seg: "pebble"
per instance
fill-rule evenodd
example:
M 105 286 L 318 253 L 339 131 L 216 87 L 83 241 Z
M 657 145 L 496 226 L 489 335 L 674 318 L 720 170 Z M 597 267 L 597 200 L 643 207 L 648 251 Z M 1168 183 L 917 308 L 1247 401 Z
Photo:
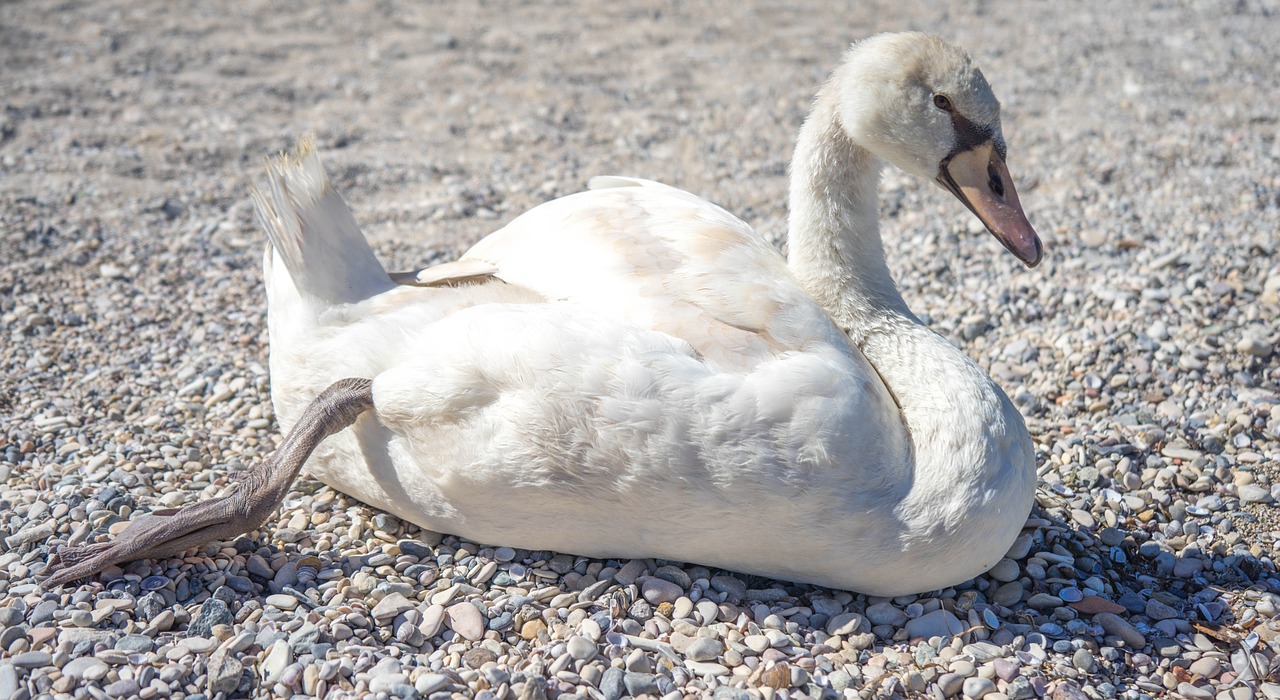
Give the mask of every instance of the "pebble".
M 63 666 L 61 670 L 64 675 L 77 680 L 98 680 L 104 677 L 109 670 L 109 666 L 97 658 L 89 656 L 72 659 Z
M 1020 570 L 1016 561 L 1005 557 L 998 562 L 986 573 L 991 577 L 997 581 L 1004 583 L 1012 582 L 1017 579 L 1020 574 Z
M 597 652 L 596 645 L 590 640 L 583 636 L 575 635 L 569 638 L 567 645 L 567 651 L 573 658 L 583 661 L 589 660 L 595 656 Z
M 397 592 L 391 592 L 382 598 L 371 611 L 372 617 L 381 624 L 386 624 L 392 620 L 398 615 L 414 608 L 414 603 L 410 601 L 403 595 Z
M 1013 581 L 1000 586 L 993 595 L 993 601 L 998 604 L 1007 607 L 1011 607 L 1017 604 L 1021 600 L 1024 593 L 1024 589 L 1023 584 L 1019 581 Z
M 52 654 L 47 651 L 26 651 L 14 655 L 8 659 L 9 663 L 13 666 L 18 668 L 29 669 L 50 666 L 52 663 Z
M 963 682 L 963 694 L 968 697 L 974 700 L 979 700 L 996 691 L 996 686 L 994 682 L 987 678 L 981 677 L 966 678 Z
M 937 610 L 908 621 L 905 626 L 908 636 L 913 639 L 922 639 L 926 640 L 936 637 L 948 638 L 962 633 L 966 627 L 954 614 L 946 610 Z
M 191 621 L 187 628 L 187 634 L 192 635 L 209 636 L 214 626 L 228 624 L 233 619 L 229 608 L 225 602 L 217 598 L 210 598 L 201 605 L 199 612 Z
M 434 638 L 439 632 L 443 624 L 446 614 L 444 606 L 436 604 L 431 604 L 422 614 L 422 619 L 418 625 L 419 631 L 428 639 Z
M 961 693 L 966 680 L 963 675 L 956 673 L 944 673 L 939 676 L 937 682 L 939 688 L 945 697 L 953 697 Z
M 872 625 L 887 625 L 895 627 L 901 627 L 907 620 L 905 613 L 890 603 L 886 602 L 878 602 L 867 607 L 865 615 Z
M 1092 673 L 1096 664 L 1095 658 L 1091 652 L 1083 648 L 1076 649 L 1072 657 L 1072 664 L 1083 673 Z
M 140 690 L 140 685 L 136 680 L 130 679 L 122 679 L 106 685 L 103 690 L 109 698 L 127 698 L 138 694 Z
M 16 667 L 11 663 L 0 663 L 0 697 L 13 698 L 17 698 L 20 688 L 20 683 Z
M 865 630 L 868 626 L 867 620 L 862 614 L 852 612 L 837 615 L 829 619 L 826 626 L 826 630 L 829 635 L 837 636 L 846 636 L 860 630 Z
M 292 663 L 293 659 L 291 649 L 285 640 L 278 640 L 272 644 L 261 664 L 259 672 L 264 682 L 268 685 L 275 683 L 283 673 L 288 665 Z
M 483 634 L 485 626 L 484 619 L 478 608 L 469 602 L 463 602 L 452 605 L 446 609 L 446 624 L 465 639 L 472 641 L 479 640 Z
M 717 639 L 706 637 L 698 637 L 686 648 L 684 653 L 689 660 L 697 662 L 709 662 L 716 661 L 724 651 L 724 645 Z
M 645 600 L 655 605 L 666 603 L 673 603 L 683 595 L 683 589 L 679 586 L 662 578 L 650 577 L 643 582 L 641 588 Z

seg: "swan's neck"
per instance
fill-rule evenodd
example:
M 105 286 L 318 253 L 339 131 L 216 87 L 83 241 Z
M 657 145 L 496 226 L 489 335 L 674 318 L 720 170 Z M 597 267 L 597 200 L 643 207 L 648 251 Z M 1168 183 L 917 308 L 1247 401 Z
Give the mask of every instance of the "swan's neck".
M 886 264 L 879 228 L 877 192 L 881 166 L 880 159 L 851 140 L 839 123 L 834 92 L 829 85 L 821 94 L 800 133 L 793 162 L 790 197 L 789 266 L 795 276 L 857 344 L 867 324 L 890 315 L 916 321 L 897 290 Z
M 852 141 L 839 123 L 833 91 L 828 87 L 820 96 L 799 137 L 792 172 L 789 266 L 793 273 L 871 363 L 898 404 L 911 442 L 913 482 L 903 515 L 924 528 L 947 527 L 968 517 L 972 522 L 974 508 L 982 507 L 986 517 L 1024 518 L 1032 490 L 1031 443 L 1020 415 L 1001 391 L 980 368 L 946 340 L 918 322 L 898 292 L 887 268 L 878 228 L 877 195 L 880 160 Z M 984 503 L 988 496 L 981 492 L 995 480 L 1006 479 L 1011 504 Z

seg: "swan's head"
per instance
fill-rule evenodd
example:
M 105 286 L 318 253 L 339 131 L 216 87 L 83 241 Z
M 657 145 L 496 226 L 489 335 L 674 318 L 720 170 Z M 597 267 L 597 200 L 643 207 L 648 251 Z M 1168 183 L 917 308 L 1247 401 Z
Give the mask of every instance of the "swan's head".
M 982 73 L 973 64 L 968 54 L 932 35 L 918 33 L 880 34 L 852 46 L 833 78 L 832 88 L 838 91 L 838 114 L 842 127 L 854 142 L 903 170 L 934 181 L 961 200 L 1008 250 L 1030 267 L 1041 260 L 1042 242 L 1025 216 L 1005 163 L 1006 147 L 1000 124 L 1000 105 Z

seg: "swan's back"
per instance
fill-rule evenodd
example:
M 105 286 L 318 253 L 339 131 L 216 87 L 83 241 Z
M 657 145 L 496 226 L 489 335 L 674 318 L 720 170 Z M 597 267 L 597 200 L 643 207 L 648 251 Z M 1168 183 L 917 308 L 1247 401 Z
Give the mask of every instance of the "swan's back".
M 593 189 L 540 205 L 477 244 L 462 257 L 494 264 L 498 278 L 559 301 L 609 314 L 612 318 L 679 338 L 690 344 L 700 356 L 726 369 L 748 371 L 760 362 L 821 343 L 856 353 L 828 316 L 796 282 L 779 253 L 746 224 L 719 207 L 681 190 L 645 180 L 597 177 Z

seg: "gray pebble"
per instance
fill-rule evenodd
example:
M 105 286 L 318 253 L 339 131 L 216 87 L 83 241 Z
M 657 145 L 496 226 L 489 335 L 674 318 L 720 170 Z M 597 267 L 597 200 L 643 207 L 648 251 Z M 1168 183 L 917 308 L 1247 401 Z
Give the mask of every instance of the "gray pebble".
M 724 646 L 722 642 L 717 639 L 706 637 L 697 637 L 685 650 L 685 654 L 688 659 L 697 662 L 709 662 L 717 660 L 724 651 Z
M 628 693 L 625 683 L 625 673 L 622 669 L 611 666 L 604 671 L 601 679 L 599 688 L 606 700 L 618 700 Z
M 989 679 L 982 677 L 971 677 L 965 679 L 963 683 L 963 691 L 964 695 L 975 700 L 979 700 L 989 694 L 996 691 L 995 683 Z
M 216 598 L 211 598 L 202 603 L 198 613 L 191 621 L 187 629 L 188 635 L 209 636 L 213 626 L 230 623 L 232 619 L 232 614 L 226 603 Z
M 39 650 L 22 652 L 14 655 L 8 659 L 9 663 L 18 668 L 33 669 L 52 665 L 52 655 L 49 651 Z

